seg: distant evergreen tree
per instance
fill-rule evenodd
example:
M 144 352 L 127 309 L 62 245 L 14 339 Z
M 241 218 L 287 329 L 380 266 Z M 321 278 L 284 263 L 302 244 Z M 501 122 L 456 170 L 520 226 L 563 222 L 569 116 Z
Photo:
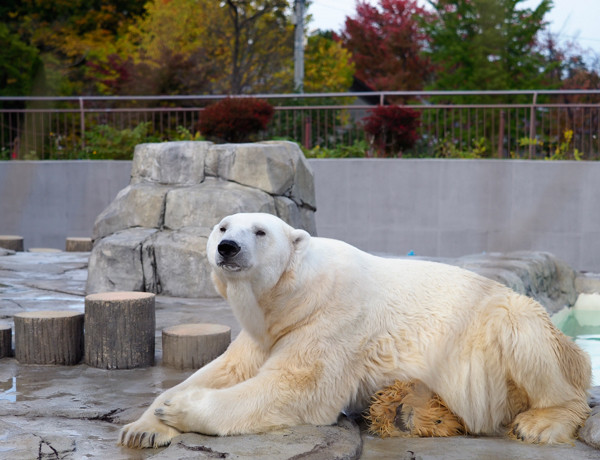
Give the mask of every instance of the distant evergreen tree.
M 430 41 L 430 47 L 427 53 L 436 67 L 435 75 L 429 88 L 440 90 L 476 90 L 535 89 L 544 85 L 544 57 L 537 46 L 538 34 L 545 26 L 544 18 L 553 6 L 551 0 L 542 0 L 536 9 L 519 7 L 523 0 L 428 0 L 435 14 L 422 22 Z

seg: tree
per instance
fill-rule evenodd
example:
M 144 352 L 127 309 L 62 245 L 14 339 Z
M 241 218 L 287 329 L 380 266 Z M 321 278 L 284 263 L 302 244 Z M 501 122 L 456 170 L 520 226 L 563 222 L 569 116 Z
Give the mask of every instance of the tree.
M 292 48 L 292 38 L 293 28 L 286 15 L 288 4 L 287 0 L 264 0 L 260 1 L 246 0 L 226 0 L 226 4 L 229 15 L 229 23 L 227 28 L 223 28 L 231 53 L 230 60 L 230 84 L 227 92 L 233 94 L 240 94 L 251 89 L 257 90 L 261 88 L 277 86 L 277 78 L 281 79 L 281 73 L 285 74 L 290 62 L 290 55 Z M 265 77 L 270 77 L 271 81 L 267 83 Z M 288 66 L 281 65 L 287 61 Z
M 421 90 L 430 74 L 431 68 L 428 56 L 424 57 L 422 51 L 426 48 L 428 40 L 418 22 L 417 17 L 429 18 L 429 13 L 419 6 L 415 0 L 380 0 L 379 8 L 359 0 L 356 7 L 356 17 L 347 19 L 341 37 L 344 47 L 350 51 L 356 68 L 356 77 L 374 89 L 379 90 Z
M 547 31 L 540 43 L 540 50 L 545 60 L 545 76 L 549 87 L 564 89 L 600 89 L 600 54 L 596 53 L 590 49 L 583 49 L 575 42 L 569 41 L 561 44 L 560 37 L 556 34 Z M 584 96 L 576 96 L 578 102 L 593 102 Z
M 37 49 L 24 43 L 17 35 L 10 32 L 6 24 L 0 23 L 0 96 L 21 96 L 25 94 L 31 94 L 35 84 L 35 80 L 40 74 L 42 63 L 39 57 L 39 53 Z
M 37 48 L 51 85 L 50 93 L 69 94 L 99 93 L 104 94 L 120 94 L 238 93 L 287 90 L 291 85 L 292 25 L 289 20 L 289 4 L 285 0 L 154 0 L 7 0 L 0 7 L 0 11 L 9 28 L 24 44 Z
M 6 0 L 0 7 L 0 14 L 11 31 L 19 36 L 21 41 L 36 48 L 44 64 L 41 75 L 45 75 L 47 79 L 47 93 L 85 93 L 85 61 L 95 53 L 106 53 L 105 48 L 111 50 L 114 39 L 142 12 L 143 3 L 138 0 Z
M 355 69 L 350 52 L 341 46 L 339 42 L 334 40 L 330 34 L 321 32 L 308 37 L 307 44 L 305 51 L 305 70 L 304 89 L 306 93 L 315 92 L 340 92 L 347 91 L 351 86 Z
M 217 72 L 222 45 L 213 33 L 213 27 L 222 22 L 222 13 L 218 5 L 208 0 L 152 0 L 146 4 L 145 13 L 136 20 L 105 53 L 96 53 L 88 58 L 86 65 L 86 77 L 90 83 L 94 85 L 97 92 L 104 94 L 132 95 L 137 94 L 182 94 L 211 92 L 211 83 L 221 75 Z
M 264 0 L 260 1 L 232 0 L 220 2 L 209 0 L 150 0 L 147 4 L 145 13 L 119 40 L 113 53 L 102 56 L 98 55 L 91 63 L 90 76 L 98 81 L 100 90 L 122 94 L 138 93 L 141 89 L 150 94 L 219 93 L 233 94 L 285 90 L 291 86 L 291 73 L 292 27 L 286 15 L 287 2 L 283 0 Z
M 539 87 L 543 82 L 544 59 L 537 47 L 537 35 L 545 26 L 544 17 L 552 6 L 552 0 L 543 0 L 535 9 L 518 7 L 523 0 L 428 0 L 435 14 L 422 23 L 430 39 L 428 54 L 436 67 L 432 89 L 443 90 L 530 89 Z

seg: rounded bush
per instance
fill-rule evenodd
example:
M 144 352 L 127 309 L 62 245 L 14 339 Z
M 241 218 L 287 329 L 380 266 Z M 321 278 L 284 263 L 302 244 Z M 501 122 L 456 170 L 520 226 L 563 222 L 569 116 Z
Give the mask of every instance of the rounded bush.
M 365 119 L 363 125 L 364 130 L 369 136 L 372 144 L 374 144 L 379 156 L 402 156 L 402 152 L 412 148 L 418 139 L 417 129 L 420 124 L 420 113 L 409 108 L 392 105 L 390 106 L 379 106 L 368 111 L 369 115 Z
M 200 112 L 198 130 L 208 139 L 218 142 L 240 143 L 253 140 L 260 131 L 264 131 L 274 114 L 274 107 L 263 99 L 249 98 L 227 98 L 208 106 Z

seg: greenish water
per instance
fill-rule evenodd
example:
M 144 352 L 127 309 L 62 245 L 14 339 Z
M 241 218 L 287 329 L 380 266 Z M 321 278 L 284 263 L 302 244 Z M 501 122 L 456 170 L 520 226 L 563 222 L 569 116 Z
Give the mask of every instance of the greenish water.
M 593 385 L 600 385 L 600 310 L 595 310 L 579 309 L 575 308 L 569 309 L 565 309 L 555 314 L 552 318 L 555 325 L 568 336 L 573 338 L 576 344 L 589 354 L 591 358 L 592 364 Z

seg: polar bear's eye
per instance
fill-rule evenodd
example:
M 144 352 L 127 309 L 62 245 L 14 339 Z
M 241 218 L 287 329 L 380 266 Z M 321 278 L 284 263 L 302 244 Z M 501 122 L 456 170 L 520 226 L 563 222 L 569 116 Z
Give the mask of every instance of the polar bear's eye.
M 266 235 L 265 231 L 258 229 L 260 230 L 256 230 L 255 235 L 258 236 L 264 236 Z
M 219 230 L 223 233 L 226 232 L 227 228 L 226 230 L 226 227 L 222 226 Z

